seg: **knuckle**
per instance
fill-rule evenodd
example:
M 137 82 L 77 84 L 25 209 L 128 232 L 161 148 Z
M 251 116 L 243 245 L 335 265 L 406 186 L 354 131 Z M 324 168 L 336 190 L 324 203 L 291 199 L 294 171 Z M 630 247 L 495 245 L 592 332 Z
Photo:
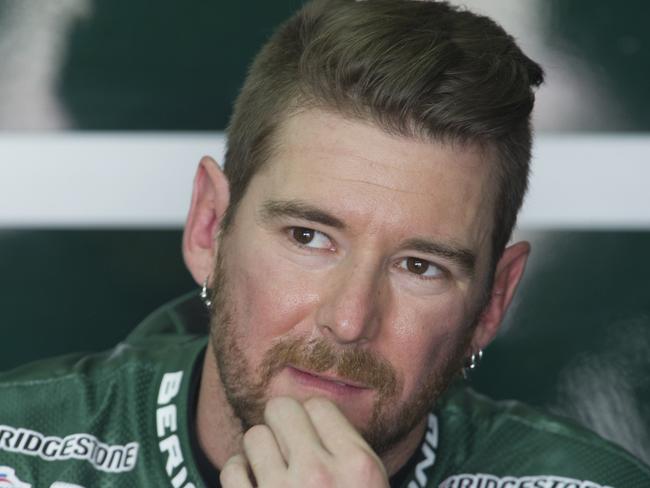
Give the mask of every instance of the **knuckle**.
M 333 474 L 326 464 L 316 460 L 312 460 L 312 462 L 306 463 L 301 470 L 302 476 L 299 477 L 299 486 L 324 488 L 336 486 L 335 478 Z
M 354 477 L 360 480 L 364 480 L 368 484 L 363 486 L 374 486 L 374 480 L 371 484 L 371 480 L 386 479 L 386 473 L 384 465 L 374 453 L 361 449 L 356 449 L 346 455 L 346 471 L 354 475 Z

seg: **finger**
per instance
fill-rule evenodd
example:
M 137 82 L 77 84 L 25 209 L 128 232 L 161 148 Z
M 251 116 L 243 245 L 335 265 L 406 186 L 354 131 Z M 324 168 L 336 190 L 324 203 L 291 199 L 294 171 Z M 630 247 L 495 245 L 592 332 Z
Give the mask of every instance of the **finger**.
M 372 451 L 370 447 L 361 435 L 334 403 L 324 398 L 319 397 L 315 397 L 308 400 L 304 403 L 304 408 L 311 420 L 311 422 L 324 447 L 331 453 L 337 455 L 344 455 L 349 452 L 351 448 Z
M 316 448 L 322 449 L 322 445 L 309 416 L 301 404 L 293 398 L 285 397 L 276 397 L 268 401 L 264 413 L 266 423 L 270 428 L 280 448 L 283 457 L 289 465 L 293 460 L 311 452 Z
M 361 435 L 343 414 L 334 403 L 324 398 L 311 398 L 304 403 L 305 410 L 309 415 L 322 443 L 336 461 L 339 469 L 352 479 L 365 480 L 356 484 L 359 486 L 388 486 L 388 481 L 386 469 L 380 458 L 367 443 Z
M 228 460 L 221 469 L 220 476 L 220 480 L 222 488 L 251 488 L 253 487 L 248 474 L 248 464 L 243 455 L 235 455 Z
M 287 467 L 280 451 L 280 448 L 270 428 L 266 425 L 255 425 L 244 434 L 243 441 L 244 450 L 250 466 L 258 485 L 262 485 L 265 483 L 272 485 L 274 480 L 280 479 L 286 471 Z

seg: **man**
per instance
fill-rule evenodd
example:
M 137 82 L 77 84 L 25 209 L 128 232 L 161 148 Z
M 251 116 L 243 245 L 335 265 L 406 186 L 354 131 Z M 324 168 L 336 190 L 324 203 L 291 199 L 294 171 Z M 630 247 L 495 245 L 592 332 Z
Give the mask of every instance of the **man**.
M 523 242 L 507 246 L 526 187 L 531 140 L 529 118 L 542 72 L 493 21 L 437 2 L 332 0 L 310 3 L 279 29 L 255 60 L 234 110 L 224 171 L 208 156 L 199 163 L 183 243 L 185 262 L 203 292 L 182 298 L 155 313 L 124 342 L 108 353 L 90 356 L 70 356 L 25 367 L 2 376 L 0 414 L 0 472 L 15 486 L 246 486 L 481 487 L 642 487 L 650 484 L 650 471 L 626 452 L 577 427 L 515 403 L 496 404 L 468 390 L 457 378 L 463 370 L 475 367 L 485 347 L 494 338 L 524 270 L 530 247 Z

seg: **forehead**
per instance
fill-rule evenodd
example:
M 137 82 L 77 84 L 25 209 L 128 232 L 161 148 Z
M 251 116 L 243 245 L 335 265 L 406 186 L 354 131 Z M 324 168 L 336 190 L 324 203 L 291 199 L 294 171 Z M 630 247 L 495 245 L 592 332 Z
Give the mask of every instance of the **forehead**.
M 389 134 L 370 123 L 351 119 L 329 112 L 312 109 L 297 113 L 283 122 L 276 136 L 274 149 L 267 165 L 252 181 L 250 190 L 256 200 L 291 199 L 304 200 L 319 206 L 360 230 L 372 230 L 406 238 L 423 235 L 453 239 L 473 248 L 482 244 L 492 227 L 493 187 L 489 164 L 479 148 L 426 141 Z

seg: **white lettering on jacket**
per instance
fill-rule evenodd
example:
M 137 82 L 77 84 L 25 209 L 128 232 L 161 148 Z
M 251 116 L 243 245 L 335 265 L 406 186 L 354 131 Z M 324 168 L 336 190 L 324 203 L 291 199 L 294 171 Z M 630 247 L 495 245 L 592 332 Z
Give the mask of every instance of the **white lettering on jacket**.
M 488 474 L 459 474 L 448 478 L 439 485 L 439 488 L 611 488 L 611 487 L 594 483 L 594 482 L 554 476 L 498 477 Z
M 98 470 L 111 473 L 119 473 L 133 470 L 137 461 L 139 443 L 133 442 L 123 445 L 108 445 L 98 440 L 95 436 L 85 433 L 72 434 L 64 437 L 47 436 L 39 432 L 24 428 L 16 428 L 5 425 L 0 425 L 0 451 L 4 451 L 36 456 L 48 461 L 53 461 L 75 459 L 88 461 Z
M 415 479 L 409 483 L 408 488 L 423 488 L 427 486 L 429 470 L 434 466 L 436 458 L 436 450 L 438 446 L 438 422 L 437 417 L 433 414 L 429 414 L 428 419 L 428 428 L 421 449 L 424 459 L 419 462 L 415 468 Z
M 165 469 L 173 488 L 196 488 L 192 482 L 187 482 L 187 470 L 184 465 L 184 459 L 177 433 L 177 406 L 172 402 L 179 393 L 183 377 L 183 371 L 166 373 L 163 377 L 159 389 L 156 414 L 156 428 L 159 441 L 159 448 L 162 454 L 166 455 Z

